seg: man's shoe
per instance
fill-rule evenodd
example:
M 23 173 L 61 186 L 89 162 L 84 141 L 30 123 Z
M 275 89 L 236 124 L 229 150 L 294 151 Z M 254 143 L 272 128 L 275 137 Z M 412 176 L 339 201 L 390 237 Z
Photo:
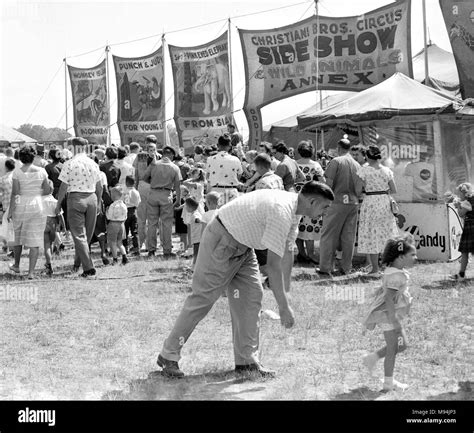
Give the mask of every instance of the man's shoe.
M 173 378 L 179 378 L 184 377 L 184 373 L 180 370 L 178 363 L 178 362 L 165 359 L 160 354 L 158 357 L 157 362 L 158 366 L 160 366 L 163 370 L 163 374 L 168 377 Z
M 331 278 L 333 277 L 332 273 L 323 271 L 322 272 L 320 268 L 316 268 L 316 271 L 320 276 L 325 277 Z
M 85 278 L 91 276 L 95 276 L 96 274 L 96 269 L 94 268 L 92 268 L 88 270 L 83 272 L 80 276 Z
M 147 257 L 153 257 L 155 256 L 155 252 L 154 250 L 150 250 L 147 255 L 149 256 Z
M 127 255 L 122 255 L 122 264 L 124 265 L 128 263 L 129 261 Z
M 53 271 L 52 266 L 50 263 L 46 263 L 45 265 L 45 269 L 46 275 L 50 276 L 53 275 Z
M 102 259 L 102 261 L 104 265 L 108 265 L 110 264 L 110 260 L 107 257 L 103 256 Z
M 242 365 L 235 365 L 235 373 L 239 375 L 254 375 L 259 376 L 265 378 L 276 378 L 276 372 L 265 368 L 261 364 L 253 363 L 254 364 Z

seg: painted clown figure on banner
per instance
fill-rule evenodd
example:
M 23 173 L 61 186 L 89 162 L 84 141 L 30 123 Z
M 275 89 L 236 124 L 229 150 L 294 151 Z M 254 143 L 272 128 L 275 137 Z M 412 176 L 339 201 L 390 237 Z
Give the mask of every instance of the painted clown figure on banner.
M 313 16 L 304 20 L 284 27 L 265 30 L 239 30 L 244 59 L 245 77 L 247 83 L 244 109 L 250 128 L 249 147 L 256 149 L 262 138 L 262 128 L 261 107 L 276 101 L 309 91 L 322 90 L 362 91 L 385 80 L 398 71 L 412 78 L 412 71 L 410 37 L 410 0 L 401 0 L 358 16 L 342 17 Z
M 105 60 L 96 66 L 91 68 L 78 68 L 68 65 L 69 74 L 70 78 L 74 111 L 74 127 L 76 136 L 86 138 L 92 144 L 106 144 L 107 140 L 109 123 L 109 111 L 107 93 L 106 70 Z
M 165 101 L 163 83 L 164 76 L 163 65 L 163 50 L 161 46 L 156 52 L 145 56 L 133 58 L 125 58 L 113 56 L 116 77 L 118 106 L 117 122 L 122 144 L 128 144 L 132 142 L 144 143 L 147 135 L 154 134 L 161 145 L 165 145 L 163 135 L 165 111 L 164 109 Z
M 218 137 L 227 131 L 226 124 L 233 123 L 232 108 L 232 90 L 230 85 L 229 60 L 227 31 L 223 35 L 211 42 L 195 47 L 185 47 L 169 46 L 171 60 L 173 71 L 175 95 L 175 119 L 180 142 L 186 151 L 198 144 L 205 145 L 215 144 Z

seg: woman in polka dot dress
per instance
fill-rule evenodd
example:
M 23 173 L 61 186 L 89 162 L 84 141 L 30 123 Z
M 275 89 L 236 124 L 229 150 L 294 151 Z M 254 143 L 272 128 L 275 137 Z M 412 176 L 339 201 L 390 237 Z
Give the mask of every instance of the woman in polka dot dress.
M 314 219 L 304 215 L 300 222 L 298 236 L 296 242 L 298 249 L 298 253 L 297 258 L 298 262 L 307 263 L 312 262 L 317 263 L 314 253 L 314 241 L 319 239 L 322 225 L 322 218 Z M 317 180 L 318 181 L 325 181 L 324 176 L 324 171 L 319 163 L 311 159 L 314 153 L 314 149 L 311 143 L 306 141 L 301 141 L 298 146 L 298 152 L 301 158 L 296 161 L 299 167 L 305 175 L 305 181 Z M 296 193 L 300 191 L 304 183 L 295 184 Z

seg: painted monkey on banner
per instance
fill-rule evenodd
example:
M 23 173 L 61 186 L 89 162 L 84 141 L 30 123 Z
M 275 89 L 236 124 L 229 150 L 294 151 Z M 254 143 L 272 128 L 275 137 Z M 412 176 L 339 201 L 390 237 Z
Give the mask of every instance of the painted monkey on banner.
M 247 86 L 244 107 L 250 130 L 249 146 L 255 149 L 261 140 L 262 128 L 260 108 L 272 102 L 309 91 L 324 90 L 361 91 L 381 82 L 397 72 L 401 72 L 412 78 L 412 71 L 410 37 L 410 0 L 402 0 L 358 16 L 348 17 L 335 17 L 313 16 L 302 21 L 284 27 L 265 30 L 238 30 L 242 45 Z
M 86 138 L 92 144 L 106 144 L 107 140 L 109 123 L 109 109 L 107 101 L 106 69 L 105 60 L 96 66 L 91 68 L 78 68 L 68 65 L 73 100 L 74 126 L 76 136 Z

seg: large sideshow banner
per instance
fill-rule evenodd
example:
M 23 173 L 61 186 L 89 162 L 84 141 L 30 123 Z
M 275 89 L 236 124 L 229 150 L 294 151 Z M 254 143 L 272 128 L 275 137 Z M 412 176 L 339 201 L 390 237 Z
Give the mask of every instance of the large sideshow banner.
M 244 59 L 246 86 L 244 109 L 249 125 L 250 134 L 249 143 L 250 148 L 256 148 L 262 137 L 261 107 L 278 100 L 317 89 L 324 90 L 361 91 L 381 82 L 398 71 L 412 77 L 412 71 L 410 37 L 410 0 L 402 0 L 358 16 L 348 17 L 336 17 L 314 16 L 299 22 L 284 27 L 266 30 L 239 30 Z
M 156 52 L 145 56 L 133 58 L 125 58 L 113 56 L 116 77 L 118 105 L 117 123 L 122 144 L 129 144 L 133 142 L 144 143 L 147 135 L 156 135 L 158 142 L 164 145 L 163 133 L 165 112 L 164 108 L 165 104 L 163 82 L 164 75 L 163 66 L 163 50 L 161 46 Z
M 473 72 L 474 68 L 474 0 L 440 0 L 440 4 L 446 26 L 449 36 L 459 75 L 461 95 L 463 99 L 474 97 L 474 76 Z
M 227 123 L 233 122 L 232 111 L 232 93 L 230 85 L 228 45 L 227 32 L 209 43 L 194 47 L 187 47 L 169 46 L 171 60 L 173 71 L 175 99 L 175 120 L 180 143 L 186 149 L 198 144 L 215 144 L 218 136 L 225 132 Z
M 91 143 L 102 144 L 106 144 L 107 140 L 109 123 L 109 109 L 107 103 L 106 65 L 104 60 L 97 66 L 90 68 L 79 68 L 68 66 L 72 92 L 74 117 L 74 127 L 76 136 L 85 138 Z

